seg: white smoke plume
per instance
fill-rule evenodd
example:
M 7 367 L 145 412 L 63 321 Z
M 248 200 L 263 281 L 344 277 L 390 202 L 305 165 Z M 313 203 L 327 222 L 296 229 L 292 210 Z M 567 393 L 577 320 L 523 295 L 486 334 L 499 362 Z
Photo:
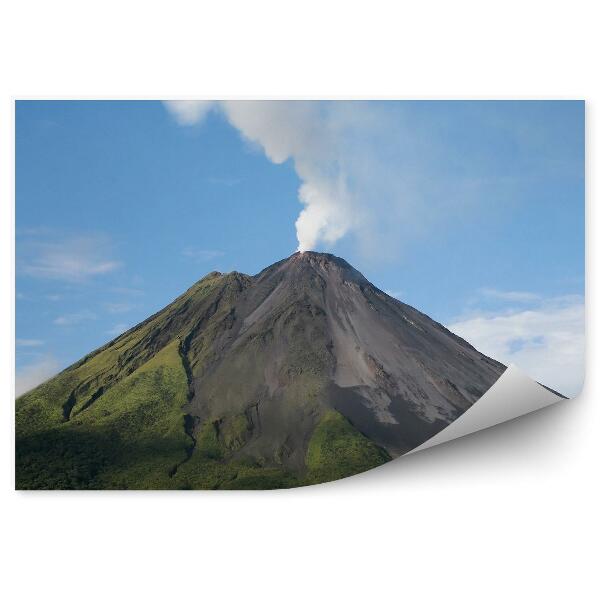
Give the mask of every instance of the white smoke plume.
M 356 133 L 356 123 L 371 119 L 370 111 L 363 103 L 351 103 L 353 107 L 344 106 L 345 103 L 292 101 L 167 101 L 166 106 L 181 125 L 193 125 L 201 122 L 210 110 L 220 110 L 230 123 L 249 141 L 259 145 L 273 163 L 280 164 L 292 159 L 297 176 L 302 180 L 298 198 L 304 206 L 296 222 L 298 251 L 313 250 L 320 242 L 331 246 L 350 231 L 355 231 L 368 221 L 358 201 L 357 194 L 348 183 L 350 166 L 357 158 L 348 152 L 347 137 Z M 356 119 L 356 111 L 363 113 L 360 119 Z

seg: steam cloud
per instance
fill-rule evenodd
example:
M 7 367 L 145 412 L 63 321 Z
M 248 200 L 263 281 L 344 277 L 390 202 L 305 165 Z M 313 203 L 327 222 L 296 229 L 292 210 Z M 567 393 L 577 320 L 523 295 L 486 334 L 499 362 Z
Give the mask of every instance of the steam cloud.
M 357 201 L 356 189 L 349 183 L 350 164 L 357 160 L 349 151 L 348 137 L 356 134 L 356 111 L 362 111 L 368 121 L 369 111 L 363 103 L 356 103 L 351 107 L 331 102 L 275 101 L 167 101 L 166 106 L 181 125 L 193 125 L 202 121 L 210 110 L 221 111 L 230 123 L 248 140 L 259 145 L 273 163 L 280 164 L 292 159 L 297 176 L 302 180 L 298 195 L 300 201 L 304 206 L 295 224 L 299 251 L 314 249 L 321 242 L 331 245 L 348 233 L 367 223 L 368 219 Z

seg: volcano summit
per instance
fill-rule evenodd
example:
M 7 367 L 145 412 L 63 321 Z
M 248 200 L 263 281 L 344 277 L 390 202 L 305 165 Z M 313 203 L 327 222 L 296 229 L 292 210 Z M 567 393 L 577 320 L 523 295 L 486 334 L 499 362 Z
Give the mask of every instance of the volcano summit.
M 484 355 L 426 315 L 378 290 L 344 260 L 329 254 L 304 251 L 274 264 L 255 275 L 210 273 L 164 309 L 16 400 L 17 488 L 45 488 L 148 489 L 265 488 L 290 487 L 333 480 L 367 470 L 413 449 L 455 420 L 493 385 L 506 367 Z

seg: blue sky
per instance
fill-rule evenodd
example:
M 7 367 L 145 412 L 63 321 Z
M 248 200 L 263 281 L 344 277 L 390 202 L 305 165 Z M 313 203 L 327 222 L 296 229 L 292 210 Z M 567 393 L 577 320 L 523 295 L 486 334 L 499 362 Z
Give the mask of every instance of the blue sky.
M 16 108 L 16 365 L 23 389 L 67 365 L 164 306 L 207 272 L 236 270 L 252 274 L 295 251 L 300 238 L 314 248 L 343 256 L 373 283 L 442 322 L 500 360 L 516 363 L 544 382 L 575 394 L 581 385 L 583 362 L 584 227 L 584 106 L 582 102 L 391 102 L 166 104 L 150 101 L 19 101 Z M 557 377 L 556 365 L 571 365 L 569 376 Z

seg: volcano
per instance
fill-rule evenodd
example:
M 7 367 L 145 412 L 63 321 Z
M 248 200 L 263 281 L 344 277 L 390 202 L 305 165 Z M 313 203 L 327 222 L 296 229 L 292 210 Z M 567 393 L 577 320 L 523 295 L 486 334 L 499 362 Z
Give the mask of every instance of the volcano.
M 256 275 L 211 272 L 165 308 L 16 400 L 16 480 L 18 489 L 245 489 L 281 488 L 329 481 L 361 472 L 408 452 L 446 427 L 478 400 L 506 369 L 421 312 L 383 293 L 343 259 L 327 254 L 307 251 L 273 264 Z

